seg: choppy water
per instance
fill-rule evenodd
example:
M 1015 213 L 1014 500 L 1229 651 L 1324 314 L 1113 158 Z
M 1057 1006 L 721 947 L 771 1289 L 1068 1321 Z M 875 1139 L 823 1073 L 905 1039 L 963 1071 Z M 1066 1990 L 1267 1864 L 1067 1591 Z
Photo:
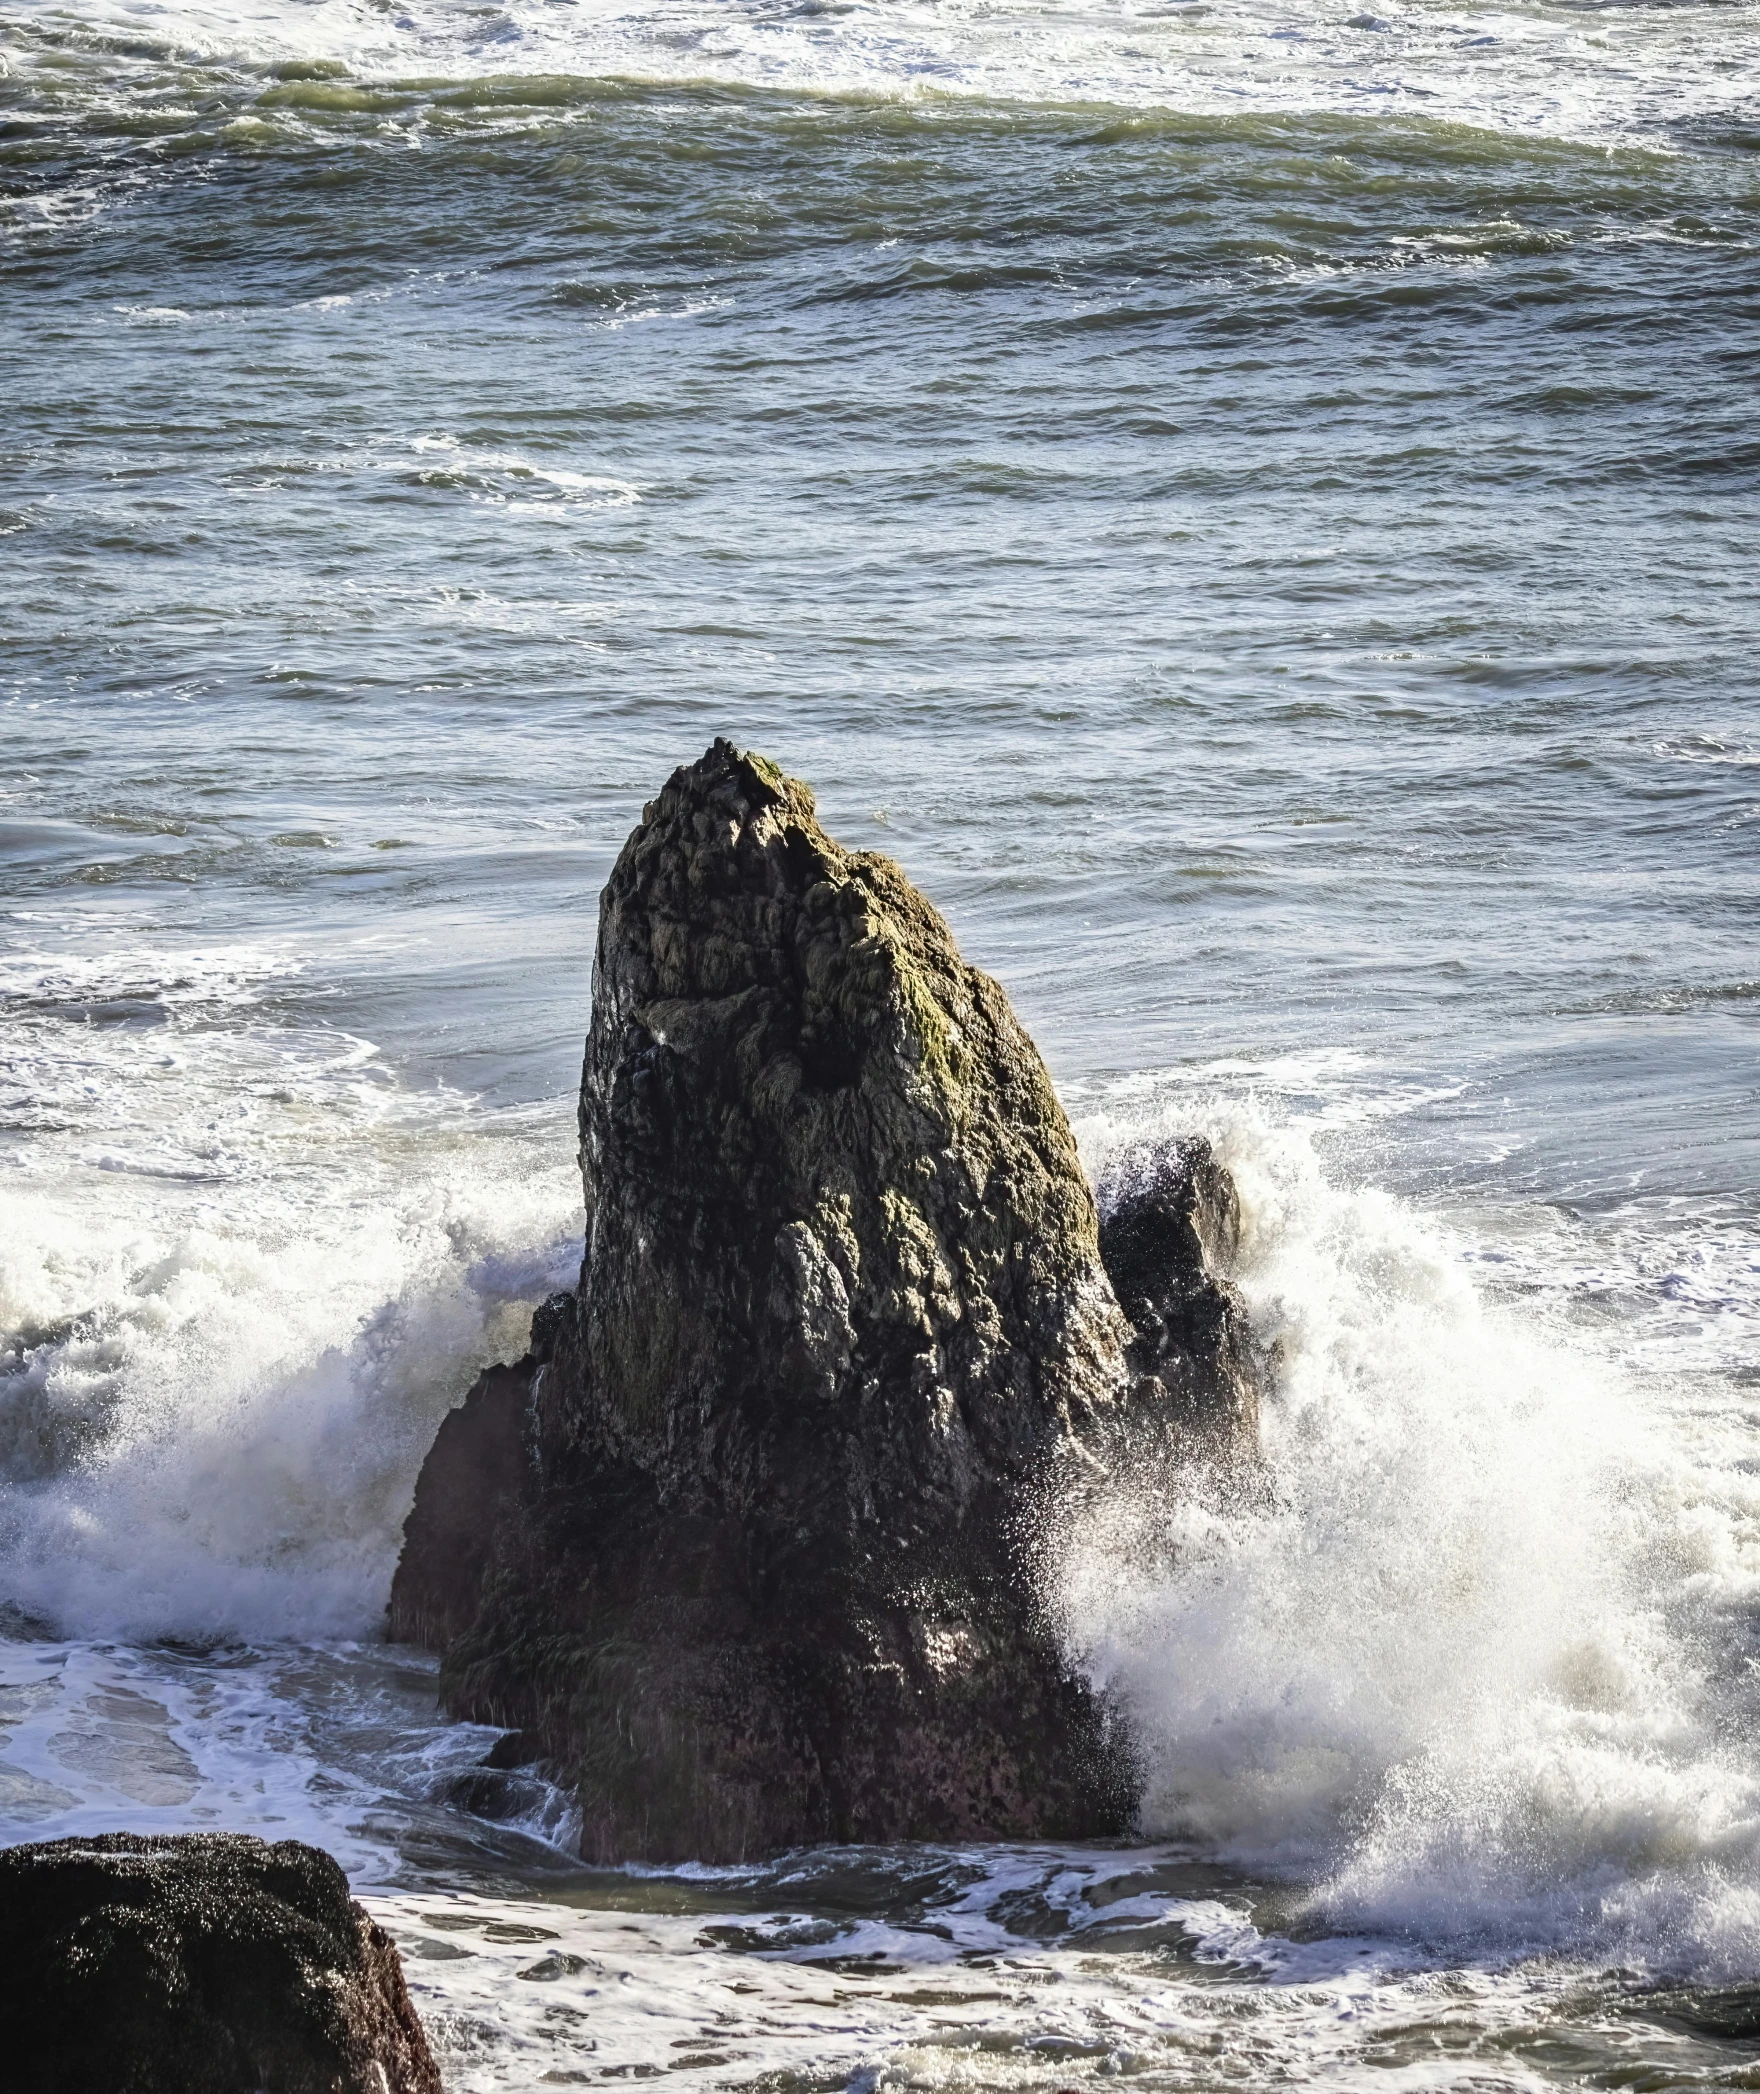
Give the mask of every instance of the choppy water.
M 1760 194 L 1753 6 L 1049 7 L 634 0 L 628 5 L 0 5 L 0 1025 L 0 1734 L 4 1836 L 113 1825 L 278 1827 L 331 1845 L 398 1934 L 455 2090 L 664 2074 L 704 2087 L 1064 2089 L 1123 2074 L 1162 2088 L 1751 2085 L 1760 1961 L 1760 1128 L 1755 595 Z M 572 1115 L 597 889 L 643 798 L 720 731 L 812 777 L 836 833 L 896 853 L 1009 990 L 1046 1051 L 1093 1164 L 1150 1126 L 1208 1128 L 1241 1182 L 1276 1495 L 1246 1512 L 1145 1489 L 1054 1557 L 1071 1643 L 1136 1713 L 1152 1775 L 1138 1847 L 798 1856 L 762 1870 L 582 1875 L 560 1800 L 534 1786 L 497 1825 L 449 1801 L 491 1734 L 437 1723 L 427 1662 L 374 1640 L 412 1477 L 440 1415 L 578 1258 Z

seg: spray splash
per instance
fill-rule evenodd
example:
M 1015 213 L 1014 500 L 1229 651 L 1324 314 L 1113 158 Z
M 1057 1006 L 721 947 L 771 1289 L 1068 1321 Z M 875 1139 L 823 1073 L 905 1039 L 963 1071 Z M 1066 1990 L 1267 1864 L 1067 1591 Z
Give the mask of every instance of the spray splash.
M 1692 1388 L 1639 1378 L 1585 1329 L 1492 1299 L 1474 1282 L 1468 1245 L 1387 1195 L 1329 1183 L 1307 1134 L 1237 1106 L 1215 1110 L 1210 1130 L 1239 1184 L 1246 1230 L 1240 1272 L 1267 1362 L 1266 1488 L 1230 1498 L 1147 1473 L 1120 1484 L 1105 1514 L 1059 1544 L 1055 1583 L 1069 1638 L 1093 1677 L 1131 1712 L 1146 1756 L 1145 1833 L 1188 1841 L 1238 1865 L 1308 1881 L 1318 1923 L 1511 1953 L 1560 1946 L 1660 1969 L 1745 1970 L 1760 1909 L 1760 1785 L 1748 1755 L 1756 1691 L 1746 1662 L 1760 1497 L 1716 1407 L 1698 1409 Z M 1102 1116 L 1084 1130 L 1098 1171 L 1126 1131 Z
M 80 1636 L 355 1636 L 377 1626 L 417 1468 L 441 1417 L 486 1359 L 520 1352 L 530 1304 L 574 1274 L 579 1191 L 551 1112 L 476 1112 L 453 1094 L 409 1092 L 368 1042 L 291 1015 L 276 999 L 291 966 L 243 951 L 13 963 L 0 988 L 12 1005 L 14 1124 L 26 1130 L 0 1220 L 0 1574 L 10 1604 Z

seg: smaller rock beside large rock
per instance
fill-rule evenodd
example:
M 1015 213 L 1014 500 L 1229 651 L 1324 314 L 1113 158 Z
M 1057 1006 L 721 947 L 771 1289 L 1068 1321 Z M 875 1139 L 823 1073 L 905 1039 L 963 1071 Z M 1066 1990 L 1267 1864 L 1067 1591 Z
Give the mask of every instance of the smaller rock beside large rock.
M 24 2094 L 442 2094 L 440 2077 L 406 1990 L 396 1948 L 349 1894 L 343 1871 L 330 1856 L 310 1846 L 228 1834 L 144 1835 L 121 1833 L 0 1850 L 0 2050 L 6 2085 Z
M 1250 1457 L 1257 1445 L 1258 1393 L 1246 1304 L 1227 1276 L 1240 1250 L 1241 1216 L 1234 1182 L 1203 1136 L 1187 1135 L 1131 1148 L 1115 1161 L 1100 1189 L 1100 1246 L 1104 1265 L 1133 1334 L 1125 1351 L 1138 1388 L 1135 1413 L 1167 1419 L 1181 1427 L 1187 1451 L 1232 1460 Z

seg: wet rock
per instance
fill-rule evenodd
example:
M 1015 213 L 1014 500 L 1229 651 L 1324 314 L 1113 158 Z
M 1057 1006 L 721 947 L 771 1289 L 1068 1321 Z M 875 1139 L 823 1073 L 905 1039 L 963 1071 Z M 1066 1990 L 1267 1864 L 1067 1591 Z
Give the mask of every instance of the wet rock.
M 558 1951 L 549 1951 L 534 1963 L 514 1973 L 518 1979 L 529 1982 L 550 1983 L 585 1973 L 592 1967 L 588 1959 Z
M 454 1713 L 520 1730 L 577 1794 L 589 1859 L 738 1858 L 803 1842 L 1103 1835 L 1129 1825 L 1137 1784 L 1127 1739 L 1061 1654 L 1029 1569 L 1029 1534 L 1045 1494 L 1093 1484 L 1127 1444 L 1185 1442 L 1210 1366 L 1174 1371 L 1182 1333 L 1209 1328 L 1164 1302 L 1152 1333 L 1132 1330 L 1104 1270 L 1096 1208 L 1047 1072 L 996 983 L 963 962 L 942 919 L 888 859 L 845 851 L 819 828 L 808 788 L 720 742 L 668 782 L 621 853 L 603 897 L 579 1120 L 588 1235 L 580 1286 L 539 1311 L 527 1360 L 487 1375 L 446 1425 L 420 1481 L 389 1609 L 392 1631 L 442 1648 L 442 1698 Z
M 494 1769 L 516 1769 L 530 1766 L 544 1757 L 541 1742 L 516 1731 L 510 1731 L 497 1740 L 482 1760 L 481 1766 Z
M 423 1468 L 417 1498 L 405 1530 L 405 1553 L 424 1565 L 419 1585 L 406 1580 L 400 1589 L 400 1633 L 408 1640 L 442 1649 L 474 1621 L 501 1521 L 516 1515 L 529 1467 L 521 1437 L 530 1394 L 529 1365 L 497 1366 L 484 1371 L 461 1404 L 445 1417 Z
M 1178 1416 L 1208 1449 L 1230 1456 L 1256 1443 L 1258 1398 L 1244 1301 L 1225 1277 L 1239 1254 L 1241 1221 L 1235 1185 L 1204 1137 L 1188 1136 L 1131 1150 L 1116 1163 L 1101 1190 L 1100 1246 L 1104 1263 L 1133 1335 L 1126 1352 L 1133 1374 L 1157 1387 L 1140 1391 L 1139 1401 Z
M 331 1857 L 310 1846 L 225 1834 L 163 1835 L 109 1834 L 0 1851 L 0 2046 L 9 2085 L 29 2094 L 358 2094 L 440 2094 L 440 2078 L 405 1988 L 397 1951 L 349 1895 L 344 1873 Z
M 480 1767 L 449 1780 L 442 1793 L 444 1801 L 468 1814 L 496 1824 L 540 1820 L 553 1794 L 546 1782 L 532 1775 Z

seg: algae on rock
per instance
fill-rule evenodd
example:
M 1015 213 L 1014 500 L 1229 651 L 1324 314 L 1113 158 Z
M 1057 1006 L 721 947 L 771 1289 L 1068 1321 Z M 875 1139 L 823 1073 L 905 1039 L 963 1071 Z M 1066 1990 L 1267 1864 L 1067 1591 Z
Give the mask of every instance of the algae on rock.
M 806 1841 L 1106 1834 L 1126 1829 L 1136 1796 L 1129 1742 L 1061 1654 L 1026 1564 L 1026 1524 L 1058 1474 L 1094 1473 L 1134 1433 L 1191 1433 L 1194 1392 L 1221 1386 L 1204 1362 L 1181 1382 L 1164 1357 L 1180 1340 L 1170 1324 L 1151 1362 L 1106 1277 L 1096 1207 L 1048 1073 L 997 984 L 962 960 L 942 919 L 889 859 L 842 849 L 818 826 L 809 789 L 720 741 L 645 808 L 604 892 L 579 1117 L 587 1239 L 579 1288 L 539 1312 L 527 1361 L 489 1374 L 444 1424 L 419 1485 L 391 1603 L 392 1630 L 442 1647 L 442 1697 L 456 1713 L 521 1729 L 576 1787 L 589 1858 L 737 1858 Z

